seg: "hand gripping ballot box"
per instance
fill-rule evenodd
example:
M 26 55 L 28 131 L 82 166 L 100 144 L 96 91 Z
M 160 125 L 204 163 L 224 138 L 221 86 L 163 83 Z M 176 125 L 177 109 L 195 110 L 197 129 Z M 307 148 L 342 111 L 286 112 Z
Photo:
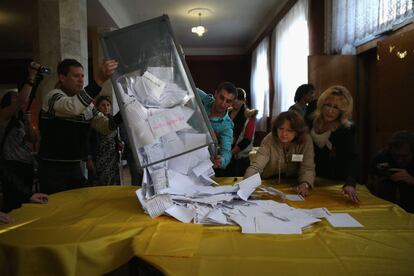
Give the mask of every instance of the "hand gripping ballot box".
M 151 168 L 151 176 L 153 180 L 157 178 L 155 171 L 159 168 L 165 169 L 167 159 L 178 160 L 181 165 L 183 161 L 192 162 L 184 158 L 176 159 L 185 154 L 200 149 L 209 147 L 213 152 L 216 141 L 214 133 L 196 90 L 179 45 L 176 41 L 167 15 L 159 17 L 118 30 L 103 34 L 101 40 L 106 58 L 116 59 L 119 63 L 119 67 L 112 77 L 112 81 L 127 133 L 132 151 L 141 168 Z

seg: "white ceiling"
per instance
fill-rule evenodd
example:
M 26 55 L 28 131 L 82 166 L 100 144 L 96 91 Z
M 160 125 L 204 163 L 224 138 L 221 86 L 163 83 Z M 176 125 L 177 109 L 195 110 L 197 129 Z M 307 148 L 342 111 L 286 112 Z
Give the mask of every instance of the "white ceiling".
M 177 39 L 184 49 L 187 54 L 238 54 L 243 53 L 250 47 L 257 37 L 270 22 L 287 1 L 283 0 L 175 0 L 94 0 L 96 6 L 101 6 L 108 14 L 117 27 L 123 27 L 166 14 L 169 16 L 172 27 Z M 195 26 L 199 20 L 197 14 L 189 14 L 188 11 L 194 8 L 206 8 L 212 11 L 211 14 L 203 15 L 201 19 L 202 24 L 209 30 L 203 37 L 199 37 L 191 32 L 191 27 Z M 88 15 L 94 12 L 89 9 Z M 91 19 L 95 15 L 90 15 Z M 89 3 L 94 1 L 88 0 Z M 90 19 L 90 24 L 93 24 Z
M 88 26 L 107 27 L 123 27 L 166 14 L 168 15 L 177 39 L 188 55 L 195 54 L 238 54 L 245 53 L 258 36 L 271 21 L 288 0 L 86 0 L 88 12 Z M 0 58 L 8 58 L 31 57 L 34 34 L 33 25 L 35 0 L 0 0 L 0 42 Z M 190 31 L 198 22 L 197 15 L 188 14 L 188 10 L 201 7 L 210 9 L 212 13 L 207 16 L 202 16 L 202 24 L 208 28 L 208 32 L 202 37 L 198 37 Z

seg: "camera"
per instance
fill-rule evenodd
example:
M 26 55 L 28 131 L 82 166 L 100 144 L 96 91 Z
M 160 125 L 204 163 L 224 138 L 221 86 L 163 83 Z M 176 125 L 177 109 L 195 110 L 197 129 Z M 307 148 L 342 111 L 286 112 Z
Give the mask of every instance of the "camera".
M 42 67 L 41 65 L 38 69 L 38 74 L 45 75 L 50 75 L 51 73 L 51 69 L 48 67 L 42 65 Z
M 390 167 L 389 163 L 380 163 L 376 165 L 376 167 L 378 171 L 383 173 L 387 172 Z
M 380 163 L 376 165 L 376 167 L 379 173 L 386 176 L 390 176 L 399 171 L 401 171 L 401 169 L 396 168 L 392 168 L 389 163 Z

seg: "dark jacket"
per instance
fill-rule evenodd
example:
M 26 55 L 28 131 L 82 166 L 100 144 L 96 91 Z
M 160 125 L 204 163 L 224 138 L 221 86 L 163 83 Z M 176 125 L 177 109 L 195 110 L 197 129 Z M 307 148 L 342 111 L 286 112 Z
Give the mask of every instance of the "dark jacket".
M 325 146 L 321 148 L 314 144 L 314 151 L 316 171 L 316 175 L 320 177 L 336 180 L 345 181 L 345 185 L 349 185 L 356 186 L 356 174 L 357 156 L 356 152 L 355 129 L 354 124 L 349 127 L 341 127 L 332 133 L 329 139 L 332 144 L 332 149 L 330 150 Z

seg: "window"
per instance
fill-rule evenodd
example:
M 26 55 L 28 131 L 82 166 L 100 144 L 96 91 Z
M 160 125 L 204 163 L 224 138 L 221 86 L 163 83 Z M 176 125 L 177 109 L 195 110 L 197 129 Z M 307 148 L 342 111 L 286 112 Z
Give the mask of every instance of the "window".
M 257 119 L 256 130 L 261 131 L 267 131 L 267 118 L 269 115 L 269 38 L 265 37 L 261 42 L 254 51 L 252 55 L 252 60 L 251 83 L 250 82 L 251 90 L 251 100 L 252 108 L 258 109 Z
M 273 40 L 272 47 L 274 50 L 273 69 L 273 75 L 275 94 L 273 104 L 272 117 L 277 116 L 280 112 L 288 110 L 289 107 L 294 104 L 294 97 L 297 87 L 308 82 L 307 69 L 308 67 L 307 60 L 309 53 L 309 34 L 307 22 L 308 4 L 308 0 L 301 0 L 296 3 L 281 21 L 277 25 L 273 33 Z
M 328 48 L 330 53 L 355 54 L 355 47 L 373 39 L 383 32 L 390 30 L 399 25 L 412 18 L 414 14 L 413 0 L 332 0 L 328 17 L 331 22 L 328 32 L 330 39 L 328 39 Z

